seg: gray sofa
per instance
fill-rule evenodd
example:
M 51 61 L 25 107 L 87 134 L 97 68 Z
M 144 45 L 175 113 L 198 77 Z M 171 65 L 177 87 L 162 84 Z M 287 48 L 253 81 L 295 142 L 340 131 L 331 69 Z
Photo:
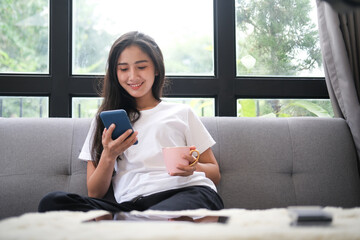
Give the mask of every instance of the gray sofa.
M 220 166 L 222 177 L 218 190 L 223 199 L 226 208 L 236 208 L 259 209 L 285 207 L 293 205 L 314 205 L 348 207 L 360 206 L 360 183 L 356 153 L 349 129 L 345 121 L 341 119 L 311 118 L 266 119 L 259 118 L 214 117 L 201 119 L 217 142 L 213 149 Z M 0 118 L 0 218 L 19 215 L 28 212 L 36 212 L 39 200 L 48 192 L 58 190 L 73 192 L 86 195 L 86 163 L 77 159 L 90 124 L 90 119 L 51 118 L 47 119 L 10 119 Z M 111 197 L 111 193 L 106 197 Z

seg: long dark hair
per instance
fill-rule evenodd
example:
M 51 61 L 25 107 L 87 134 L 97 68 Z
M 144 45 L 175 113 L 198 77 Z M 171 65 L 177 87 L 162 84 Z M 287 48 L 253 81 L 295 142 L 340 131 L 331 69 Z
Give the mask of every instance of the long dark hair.
M 101 154 L 103 150 L 102 141 L 102 134 L 104 127 L 99 116 L 100 111 L 119 109 L 124 109 L 127 113 L 132 123 L 136 122 L 140 117 L 140 113 L 137 107 L 135 98 L 128 94 L 126 90 L 120 86 L 117 76 L 117 67 L 118 59 L 124 49 L 130 46 L 136 45 L 145 53 L 150 57 L 154 64 L 157 75 L 156 74 L 152 88 L 152 92 L 155 99 L 159 101 L 162 96 L 164 84 L 165 84 L 165 69 L 162 52 L 154 40 L 150 37 L 142 33 L 134 31 L 135 32 L 128 32 L 117 39 L 112 46 L 108 56 L 106 73 L 102 85 L 101 96 L 103 97 L 103 101 L 97 112 L 96 119 L 96 128 L 93 137 L 93 143 L 91 151 L 94 166 L 96 167 L 100 160 Z

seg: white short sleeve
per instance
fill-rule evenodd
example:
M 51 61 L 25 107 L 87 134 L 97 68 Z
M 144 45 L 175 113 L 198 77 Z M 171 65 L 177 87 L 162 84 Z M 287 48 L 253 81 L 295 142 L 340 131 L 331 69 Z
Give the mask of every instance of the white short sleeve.
M 188 131 L 186 134 L 187 142 L 188 146 L 194 145 L 198 150 L 201 154 L 202 153 L 210 147 L 211 147 L 216 143 L 201 121 L 199 117 L 196 114 L 191 108 L 189 108 L 188 115 L 188 122 L 189 126 Z
M 93 141 L 93 136 L 95 129 L 96 122 L 94 117 L 91 123 L 90 128 L 89 130 L 86 138 L 81 151 L 78 158 L 85 161 L 91 161 L 93 160 L 91 156 L 91 148 Z

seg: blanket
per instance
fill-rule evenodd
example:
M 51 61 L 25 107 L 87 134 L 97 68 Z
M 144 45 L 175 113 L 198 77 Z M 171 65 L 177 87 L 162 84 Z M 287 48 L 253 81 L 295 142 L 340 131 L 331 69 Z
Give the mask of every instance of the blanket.
M 226 209 L 218 211 L 211 211 L 203 209 L 174 212 L 146 211 L 140 214 L 167 214 L 171 215 L 176 214 L 187 216 L 221 215 L 230 217 L 227 223 L 199 223 L 171 221 L 85 221 L 103 215 L 105 211 L 78 212 L 58 211 L 43 213 L 29 213 L 16 217 L 8 218 L 0 221 L 0 239 L 39 239 L 87 239 L 154 239 L 158 240 L 165 239 L 204 239 L 208 240 L 231 239 L 337 239 L 345 240 L 350 239 L 360 239 L 360 208 L 345 209 L 330 207 L 323 208 L 334 216 L 330 226 L 306 226 L 298 227 L 290 225 L 291 218 L 287 209 L 248 210 L 242 209 Z

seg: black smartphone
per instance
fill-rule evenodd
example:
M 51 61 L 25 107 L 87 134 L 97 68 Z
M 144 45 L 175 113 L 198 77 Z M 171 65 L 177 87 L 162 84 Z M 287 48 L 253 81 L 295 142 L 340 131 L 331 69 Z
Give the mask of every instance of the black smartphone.
M 332 214 L 328 212 L 327 212 L 320 207 L 315 206 L 313 207 L 289 207 L 288 209 L 290 216 L 292 219 L 291 225 L 294 226 L 303 226 L 322 225 L 330 225 L 332 222 Z
M 108 129 L 113 122 L 116 126 L 112 134 L 112 139 L 114 140 L 116 139 L 126 131 L 130 129 L 134 132 L 134 131 L 131 124 L 127 114 L 125 110 L 121 109 L 117 110 L 114 110 L 104 111 L 100 113 L 100 117 L 106 129 L 107 128 Z M 134 144 L 134 145 L 138 143 L 138 141 L 137 140 Z

